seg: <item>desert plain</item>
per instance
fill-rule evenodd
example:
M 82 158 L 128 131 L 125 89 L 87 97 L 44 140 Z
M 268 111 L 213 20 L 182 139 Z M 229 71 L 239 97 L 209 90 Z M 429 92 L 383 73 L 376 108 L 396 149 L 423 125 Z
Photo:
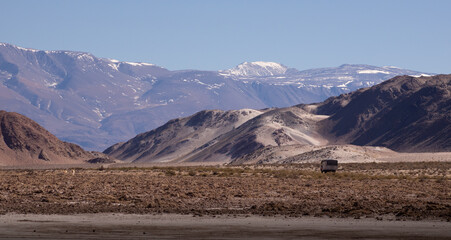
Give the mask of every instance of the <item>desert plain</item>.
M 235 239 L 239 238 L 270 239 L 281 238 L 296 239 L 301 237 L 315 239 L 383 238 L 387 239 L 449 239 L 451 235 L 451 162 L 446 154 L 421 154 L 416 158 L 403 158 L 398 161 L 361 162 L 341 163 L 337 173 L 320 174 L 318 162 L 298 164 L 229 166 L 225 165 L 175 165 L 169 166 L 162 164 L 100 164 L 27 168 L 3 167 L 0 171 L 0 238 L 90 238 L 94 239 L 118 237 L 168 239 Z M 421 161 L 426 156 L 435 156 L 435 161 Z

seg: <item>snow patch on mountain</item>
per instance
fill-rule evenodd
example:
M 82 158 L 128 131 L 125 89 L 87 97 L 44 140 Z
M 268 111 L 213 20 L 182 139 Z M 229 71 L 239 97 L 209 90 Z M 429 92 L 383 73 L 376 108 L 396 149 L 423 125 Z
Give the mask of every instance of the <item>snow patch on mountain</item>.
M 257 62 L 245 62 L 231 69 L 220 71 L 220 74 L 223 75 L 247 77 L 257 77 L 270 76 L 281 75 L 285 74 L 288 68 L 281 64 L 272 62 L 255 61 Z
M 134 66 L 154 66 L 156 65 L 148 63 L 134 62 L 124 62 L 122 63 L 128 64 Z
M 337 86 L 338 87 L 342 88 L 346 88 L 349 83 L 353 82 L 354 81 L 349 81 L 345 83 Z
M 424 74 L 419 74 L 417 75 L 410 75 L 408 76 L 415 77 L 429 77 L 434 75 Z
M 83 52 L 79 52 L 63 51 L 55 51 L 52 53 L 63 53 L 66 55 L 76 59 L 79 61 L 84 62 L 94 62 L 94 57 L 92 54 Z
M 119 71 L 117 66 L 118 65 L 114 63 L 111 63 L 107 65 L 112 68 L 114 70 Z
M 390 74 L 390 72 L 378 70 L 360 70 L 359 69 L 358 74 L 380 74 L 378 73 L 386 74 Z

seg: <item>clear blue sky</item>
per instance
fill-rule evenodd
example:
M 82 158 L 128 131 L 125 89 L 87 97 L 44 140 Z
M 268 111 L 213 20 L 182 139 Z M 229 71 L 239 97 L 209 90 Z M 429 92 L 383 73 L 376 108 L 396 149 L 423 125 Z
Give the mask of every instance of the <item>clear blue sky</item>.
M 173 70 L 186 69 L 216 70 L 230 68 L 244 61 L 274 61 L 301 70 L 311 68 L 337 66 L 346 63 L 360 63 L 380 66 L 391 65 L 421 71 L 437 73 L 451 73 L 451 1 L 377 0 L 324 1 L 320 0 L 303 1 L 276 0 L 272 1 L 220 0 L 193 1 L 187 0 L 136 1 L 90 0 L 58 0 L 48 1 L 0 0 L 0 41 L 25 47 L 47 50 L 73 50 L 90 52 L 99 57 L 113 58 L 124 61 L 136 61 L 153 63 Z

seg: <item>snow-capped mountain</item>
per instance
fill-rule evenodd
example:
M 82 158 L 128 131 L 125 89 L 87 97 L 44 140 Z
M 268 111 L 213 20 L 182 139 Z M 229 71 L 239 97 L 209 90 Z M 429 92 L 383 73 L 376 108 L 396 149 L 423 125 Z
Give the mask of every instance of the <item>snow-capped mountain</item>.
M 139 133 L 156 128 L 170 119 L 187 116 L 204 109 L 218 109 L 225 110 L 249 108 L 258 109 L 270 107 L 283 107 L 303 103 L 319 102 L 329 97 L 379 83 L 397 75 L 419 75 L 424 73 L 390 67 L 377 67 L 365 65 L 343 65 L 339 67 L 299 71 L 277 63 L 263 62 L 244 63 L 232 69 L 220 71 L 208 71 L 190 70 L 170 71 L 165 68 L 146 63 L 123 62 L 111 59 L 99 58 L 88 53 L 69 51 L 43 51 L 24 48 L 0 42 L 0 109 L 21 113 L 33 119 L 61 139 L 76 143 L 87 149 L 101 150 L 115 143 L 126 140 Z
M 259 61 L 255 62 L 245 62 L 235 67 L 236 68 L 220 71 L 220 74 L 224 76 L 245 77 L 258 77 L 277 76 L 282 75 L 286 73 L 288 69 L 287 67 L 281 64 L 273 62 L 268 62 Z

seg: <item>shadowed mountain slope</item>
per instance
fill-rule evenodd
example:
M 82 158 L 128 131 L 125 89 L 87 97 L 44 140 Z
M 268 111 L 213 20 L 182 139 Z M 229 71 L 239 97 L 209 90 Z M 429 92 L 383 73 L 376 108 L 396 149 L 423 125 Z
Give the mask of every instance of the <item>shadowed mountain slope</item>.
M 451 75 L 437 75 L 430 77 L 420 77 L 402 76 L 396 77 L 378 85 L 329 99 L 322 103 L 316 105 L 316 113 L 330 115 L 331 117 L 321 122 L 322 132 L 332 138 L 338 143 L 349 143 L 357 145 L 366 145 L 385 146 L 398 151 L 451 151 Z

